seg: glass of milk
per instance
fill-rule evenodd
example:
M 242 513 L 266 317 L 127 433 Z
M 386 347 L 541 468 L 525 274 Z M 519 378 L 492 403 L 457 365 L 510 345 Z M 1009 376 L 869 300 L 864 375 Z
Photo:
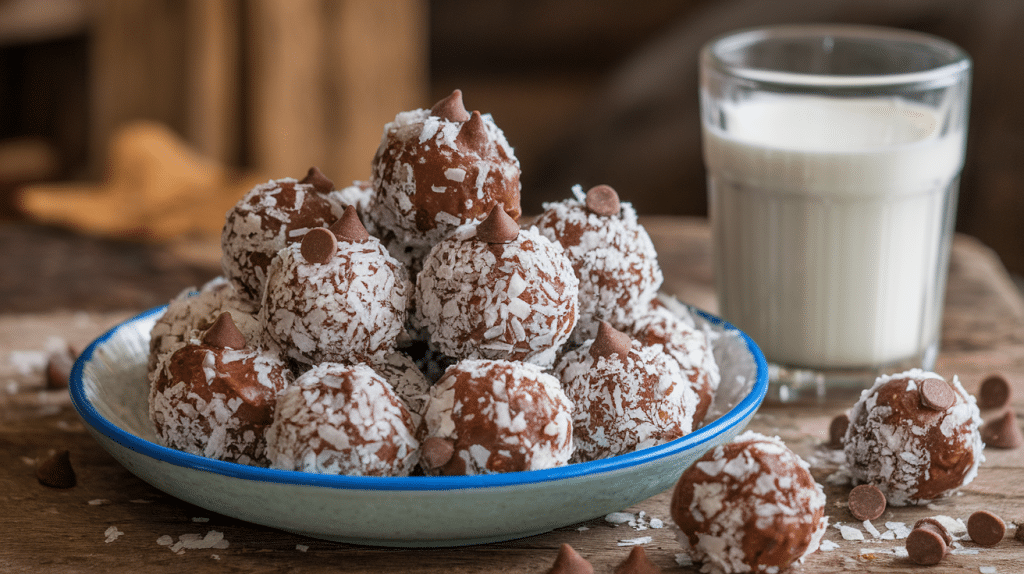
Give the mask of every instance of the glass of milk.
M 829 398 L 867 387 L 878 374 L 916 368 L 932 369 L 937 354 L 946 277 L 967 126 L 971 60 L 962 49 L 937 37 L 904 30 L 859 26 L 793 25 L 739 31 L 710 41 L 701 51 L 700 86 L 704 158 L 707 169 L 716 287 L 721 315 L 756 340 L 773 367 L 773 399 Z

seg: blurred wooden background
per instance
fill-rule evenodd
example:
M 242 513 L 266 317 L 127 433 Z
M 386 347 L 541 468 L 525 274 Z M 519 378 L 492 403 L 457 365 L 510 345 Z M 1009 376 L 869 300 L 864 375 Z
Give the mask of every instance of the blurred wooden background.
M 196 153 L 220 166 L 256 177 L 301 176 L 310 165 L 318 165 L 339 184 L 366 177 L 384 124 L 402 110 L 426 107 L 455 88 L 462 88 L 468 108 L 492 113 L 522 160 L 524 211 L 535 214 L 543 201 L 565 197 L 571 184 L 611 183 L 644 214 L 704 214 L 706 207 L 697 110 L 697 49 L 710 37 L 734 28 L 770 23 L 820 21 L 857 22 L 915 29 L 943 36 L 963 46 L 975 59 L 971 128 L 957 226 L 996 249 L 1012 272 L 1024 273 L 1024 161 L 1024 36 L 1024 2 L 997 0 L 820 1 L 816 0 L 650 0 L 628 3 L 615 0 L 393 0 L 0 0 L 0 219 L 25 219 L 17 204 L 17 190 L 29 183 L 58 181 L 97 185 L 108 177 L 112 139 L 130 121 L 145 119 L 164 125 Z

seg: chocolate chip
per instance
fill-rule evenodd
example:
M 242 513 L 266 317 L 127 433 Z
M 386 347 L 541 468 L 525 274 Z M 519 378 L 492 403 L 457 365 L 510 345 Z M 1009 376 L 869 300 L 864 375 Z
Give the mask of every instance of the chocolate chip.
M 619 214 L 621 206 L 619 198 L 615 190 L 611 187 L 607 185 L 599 185 L 589 189 L 586 195 L 585 204 L 588 210 L 593 213 L 600 216 L 615 216 Z
M 311 184 L 315 190 L 321 193 L 329 193 L 334 190 L 334 185 L 333 181 L 326 177 L 316 166 L 310 168 L 306 176 L 298 183 L 305 184 Z
M 77 356 L 77 352 L 69 346 L 67 348 L 52 352 L 48 358 L 46 368 L 46 384 L 49 389 L 68 389 L 70 374 Z
M 217 318 L 211 326 L 205 333 L 202 339 L 203 344 L 213 347 L 220 348 L 245 349 L 246 344 L 246 338 L 238 328 L 229 312 L 223 312 Z
M 333 232 L 337 239 L 354 243 L 361 243 L 369 240 L 370 236 L 365 227 L 359 218 L 357 210 L 354 206 L 350 205 L 345 208 L 343 215 L 328 229 Z
M 591 345 L 589 352 L 596 359 L 603 357 L 609 358 L 613 355 L 618 355 L 623 362 L 630 351 L 632 344 L 632 339 L 626 334 L 617 330 L 608 323 L 600 320 L 597 334 Z
M 484 147 L 489 138 L 481 115 L 478 111 L 474 111 L 468 121 L 463 124 L 456 138 L 456 142 L 463 147 L 471 149 L 479 149 Z
M 1014 540 L 1021 542 L 1024 542 L 1024 521 L 1013 521 L 1015 528 Z
M 337 237 L 332 231 L 326 228 L 313 228 L 306 233 L 301 242 L 300 248 L 300 252 L 304 260 L 311 264 L 325 264 L 332 260 L 337 250 Z
M 487 243 L 496 244 L 502 244 L 514 241 L 518 236 L 520 229 L 518 223 L 504 211 L 502 204 L 495 204 L 486 218 L 477 225 L 476 232 L 476 239 Z
M 1007 380 L 1001 374 L 991 374 L 980 385 L 978 396 L 978 406 L 982 409 L 993 409 L 1004 408 L 1009 404 L 1012 393 L 1012 389 Z
M 36 476 L 39 482 L 46 486 L 57 488 L 70 488 L 75 486 L 77 482 L 76 475 L 71 465 L 68 450 L 63 450 L 44 460 L 39 463 L 36 469 Z
M 634 546 L 625 560 L 616 567 L 613 574 L 661 574 L 662 570 L 648 558 L 644 549 L 642 546 Z
M 581 556 L 568 544 L 563 543 L 560 547 L 559 552 L 553 565 L 547 572 L 547 574 L 594 574 L 594 568 L 588 561 Z
M 988 511 L 976 511 L 968 518 L 967 525 L 967 530 L 971 540 L 980 545 L 987 547 L 991 547 L 997 545 L 1004 537 L 1006 530 L 1006 526 L 1003 520 L 998 516 Z
M 932 517 L 927 517 L 917 521 L 912 528 L 915 529 L 921 528 L 926 525 L 931 528 L 941 536 L 947 546 L 951 545 L 953 541 L 952 536 L 941 522 Z
M 921 382 L 919 393 L 922 406 L 937 411 L 944 411 L 953 405 L 955 401 L 955 395 L 953 389 L 944 381 L 940 379 L 930 378 Z
M 833 449 L 842 449 L 844 445 L 845 437 L 849 424 L 849 417 L 845 412 L 833 418 L 829 427 L 829 442 L 828 446 Z
M 851 490 L 848 500 L 850 512 L 856 519 L 861 521 L 877 519 L 883 514 L 886 508 L 886 500 L 885 496 L 877 486 L 873 484 L 863 484 L 857 486 Z
M 1024 444 L 1024 438 L 1013 411 L 1007 410 L 1004 414 L 983 424 L 980 430 L 981 437 L 986 446 L 1003 449 L 1013 449 L 1018 448 Z
M 938 564 L 947 553 L 947 545 L 942 534 L 932 524 L 924 524 L 911 531 L 906 540 L 906 548 L 909 558 L 918 565 L 931 565 Z
M 454 454 L 454 442 L 452 439 L 440 437 L 429 437 L 421 443 L 420 465 L 427 470 L 431 470 L 439 468 L 447 464 Z
M 450 121 L 461 122 L 465 122 L 470 119 L 470 115 L 467 111 L 464 105 L 461 90 L 455 89 L 450 95 L 440 100 L 431 108 L 430 112 L 432 116 L 436 116 Z

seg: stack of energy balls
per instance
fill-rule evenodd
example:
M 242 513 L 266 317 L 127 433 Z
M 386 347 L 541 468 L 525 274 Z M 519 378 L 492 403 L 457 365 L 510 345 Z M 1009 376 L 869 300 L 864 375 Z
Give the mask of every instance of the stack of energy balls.
M 222 236 L 223 276 L 172 300 L 152 331 L 150 365 L 150 414 L 160 440 L 167 446 L 203 456 L 251 465 L 308 472 L 367 476 L 456 475 L 533 470 L 613 456 L 671 441 L 701 426 L 721 378 L 707 336 L 690 318 L 666 309 L 656 297 L 662 278 L 655 250 L 633 207 L 609 187 L 574 188 L 571 198 L 548 205 L 532 226 L 520 224 L 520 163 L 490 115 L 467 111 L 458 89 L 432 107 L 400 113 L 387 125 L 371 165 L 371 179 L 339 188 L 315 167 L 302 179 L 282 178 L 255 187 L 227 214 Z

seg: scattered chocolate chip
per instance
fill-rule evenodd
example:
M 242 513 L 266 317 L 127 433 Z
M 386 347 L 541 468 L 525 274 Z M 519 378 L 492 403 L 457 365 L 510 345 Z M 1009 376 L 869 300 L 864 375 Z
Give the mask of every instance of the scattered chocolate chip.
M 589 351 L 594 358 L 607 357 L 617 354 L 624 360 L 632 346 L 632 340 L 628 335 L 616 329 L 605 321 L 600 321 L 598 331 Z
M 939 534 L 943 539 L 946 545 L 948 546 L 952 544 L 953 540 L 952 536 L 941 522 L 932 517 L 927 517 L 917 521 L 912 528 L 917 529 L 927 525 Z
M 421 442 L 421 452 L 420 463 L 423 468 L 429 470 L 440 468 L 446 464 L 452 457 L 454 453 L 454 442 L 452 439 L 440 437 L 430 437 Z
M 1024 521 L 1013 521 L 1015 528 L 1014 540 L 1021 542 L 1024 542 Z
M 222 348 L 243 349 L 246 345 L 246 338 L 238 328 L 229 312 L 223 312 L 217 318 L 211 326 L 205 333 L 202 339 L 203 344 L 213 347 Z
M 479 223 L 476 229 L 476 236 L 477 240 L 493 244 L 500 244 L 512 242 L 517 238 L 520 230 L 518 223 L 504 211 L 503 205 L 499 204 L 495 204 L 490 213 L 484 220 Z
M 49 389 L 68 389 L 70 374 L 77 356 L 77 352 L 69 346 L 67 348 L 52 352 L 49 356 L 46 367 L 46 384 Z
M 997 409 L 1006 407 L 1009 404 L 1012 393 L 1012 388 L 1006 379 L 1001 374 L 990 374 L 980 385 L 978 396 L 978 406 L 982 409 Z
M 482 117 L 478 111 L 474 111 L 468 120 L 462 126 L 456 138 L 456 142 L 465 147 L 472 149 L 480 149 L 486 144 L 489 138 Z
M 934 565 L 939 563 L 947 552 L 947 544 L 943 535 L 934 525 L 927 523 L 913 529 L 906 539 L 906 550 L 910 559 L 918 565 Z
M 988 511 L 976 511 L 968 518 L 967 525 L 967 530 L 971 540 L 980 545 L 987 547 L 991 547 L 997 545 L 1004 537 L 1006 530 L 1005 522 L 998 516 Z
M 982 440 L 988 448 L 1013 449 L 1018 448 L 1024 444 L 1024 437 L 1016 419 L 1015 413 L 1008 409 L 1004 414 L 983 424 L 980 430 Z
M 461 90 L 455 89 L 450 95 L 440 100 L 431 108 L 430 112 L 432 116 L 436 116 L 450 121 L 461 122 L 465 122 L 470 119 L 470 115 L 465 108 Z
M 348 205 L 345 209 L 343 215 L 333 224 L 329 228 L 334 234 L 338 240 L 342 240 L 354 243 L 361 243 L 369 240 L 370 236 L 365 227 L 362 223 L 354 206 Z
M 585 205 L 588 210 L 593 213 L 600 216 L 617 216 L 620 212 L 620 200 L 615 190 L 611 187 L 607 185 L 598 185 L 588 190 L 585 200 Z
M 563 543 L 560 548 L 559 552 L 553 565 L 547 572 L 547 574 L 594 574 L 594 568 L 589 562 L 581 556 L 568 544 Z
M 70 488 L 76 485 L 76 475 L 71 465 L 68 450 L 63 450 L 42 461 L 37 465 L 36 472 L 36 476 L 39 482 L 46 486 L 57 488 Z
M 337 250 L 337 237 L 332 231 L 326 228 L 313 228 L 306 233 L 302 240 L 300 247 L 300 252 L 302 256 L 308 263 L 315 264 L 323 264 L 331 261 Z
M 334 185 L 333 181 L 326 177 L 316 166 L 310 168 L 306 176 L 298 183 L 305 184 L 311 184 L 315 190 L 321 193 L 329 193 L 334 190 Z
M 937 411 L 944 411 L 953 405 L 955 401 L 955 396 L 954 392 L 948 383 L 940 379 L 930 378 L 920 382 L 919 394 L 922 406 Z
M 877 519 L 883 514 L 886 508 L 886 500 L 885 496 L 877 486 L 873 484 L 863 484 L 857 486 L 851 490 L 848 501 L 850 511 L 856 519 L 861 521 Z
M 625 560 L 616 567 L 613 574 L 661 574 L 662 570 L 648 558 L 644 549 L 642 546 L 634 546 Z
M 829 447 L 838 450 L 844 447 L 845 436 L 850 423 L 848 415 L 845 412 L 833 418 L 829 427 Z

